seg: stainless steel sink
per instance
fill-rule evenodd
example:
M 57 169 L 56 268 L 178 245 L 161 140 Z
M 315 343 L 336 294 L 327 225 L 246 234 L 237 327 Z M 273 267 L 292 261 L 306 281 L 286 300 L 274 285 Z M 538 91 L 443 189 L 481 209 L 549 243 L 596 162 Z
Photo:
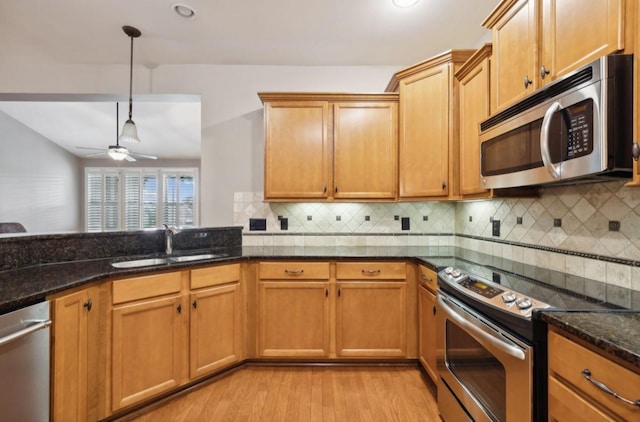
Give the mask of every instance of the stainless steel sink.
M 166 258 L 150 258 L 148 259 L 141 259 L 125 261 L 117 262 L 112 262 L 111 265 L 116 268 L 134 268 L 150 266 L 169 264 L 169 260 Z
M 169 260 L 171 262 L 185 262 L 202 260 L 219 258 L 227 255 L 223 254 L 214 254 L 208 253 L 210 254 L 187 255 L 170 257 Z

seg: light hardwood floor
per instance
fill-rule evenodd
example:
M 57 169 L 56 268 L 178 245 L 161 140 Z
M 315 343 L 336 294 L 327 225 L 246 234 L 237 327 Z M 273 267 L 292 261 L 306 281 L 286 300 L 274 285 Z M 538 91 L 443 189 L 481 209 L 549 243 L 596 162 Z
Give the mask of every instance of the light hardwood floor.
M 433 384 L 425 379 L 416 367 L 287 367 L 245 366 L 226 376 L 132 419 L 126 418 L 137 422 L 158 421 L 290 421 L 381 422 L 440 421 L 438 414 Z

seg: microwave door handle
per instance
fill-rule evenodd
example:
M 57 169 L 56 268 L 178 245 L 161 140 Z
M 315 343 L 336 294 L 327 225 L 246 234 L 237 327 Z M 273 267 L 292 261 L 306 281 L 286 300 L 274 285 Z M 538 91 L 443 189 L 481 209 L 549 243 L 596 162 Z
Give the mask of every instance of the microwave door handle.
M 553 114 L 561 109 L 561 106 L 559 102 L 555 102 L 546 110 L 542 123 L 540 139 L 540 145 L 541 155 L 544 166 L 549 174 L 555 179 L 560 177 L 559 165 L 554 165 L 552 162 L 550 152 L 550 146 L 549 133 Z
M 515 358 L 521 360 L 525 360 L 526 356 L 522 350 L 516 346 L 506 342 L 506 339 L 492 335 L 479 328 L 474 324 L 468 321 L 463 317 L 454 309 L 449 306 L 441 295 L 438 295 L 437 300 L 442 310 L 444 310 L 447 316 L 485 341 L 491 344 L 502 351 Z

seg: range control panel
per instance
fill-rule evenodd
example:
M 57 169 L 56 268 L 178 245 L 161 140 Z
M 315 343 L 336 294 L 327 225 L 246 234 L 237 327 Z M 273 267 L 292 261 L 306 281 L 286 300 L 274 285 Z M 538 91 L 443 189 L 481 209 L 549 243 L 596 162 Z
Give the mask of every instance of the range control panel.
M 534 308 L 540 309 L 550 307 L 545 303 L 531 298 L 493 282 L 479 277 L 467 274 L 460 270 L 454 267 L 447 267 L 438 274 L 440 279 L 460 292 L 490 305 L 494 307 L 529 319 Z

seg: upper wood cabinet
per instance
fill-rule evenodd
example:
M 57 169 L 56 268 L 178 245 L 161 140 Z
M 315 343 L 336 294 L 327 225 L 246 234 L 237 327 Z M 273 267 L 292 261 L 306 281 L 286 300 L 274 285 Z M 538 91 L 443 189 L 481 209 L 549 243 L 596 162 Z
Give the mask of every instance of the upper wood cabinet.
M 587 8 L 582 0 L 503 0 L 482 24 L 492 30 L 494 57 L 492 63 L 492 103 L 495 111 L 502 109 L 529 94 L 539 87 L 603 55 L 625 50 L 625 35 L 634 14 L 632 1 L 618 0 L 590 0 Z
M 459 161 L 460 195 L 464 197 L 484 197 L 490 195 L 490 191 L 483 187 L 481 181 L 480 156 L 480 133 L 479 128 L 480 122 L 488 118 L 490 114 L 490 63 L 492 51 L 492 44 L 486 44 L 473 55 L 458 71 L 455 76 L 459 81 L 460 105 Z
M 458 93 L 458 84 L 453 74 L 472 54 L 474 50 L 454 50 L 442 54 L 398 72 L 393 77 L 387 87 L 387 91 L 399 91 L 399 198 L 409 200 L 444 198 L 457 195 L 457 181 Z
M 259 93 L 264 104 L 265 122 L 265 201 L 315 200 L 320 201 L 339 199 L 358 200 L 395 200 L 397 195 L 397 94 L 322 94 L 300 93 Z

